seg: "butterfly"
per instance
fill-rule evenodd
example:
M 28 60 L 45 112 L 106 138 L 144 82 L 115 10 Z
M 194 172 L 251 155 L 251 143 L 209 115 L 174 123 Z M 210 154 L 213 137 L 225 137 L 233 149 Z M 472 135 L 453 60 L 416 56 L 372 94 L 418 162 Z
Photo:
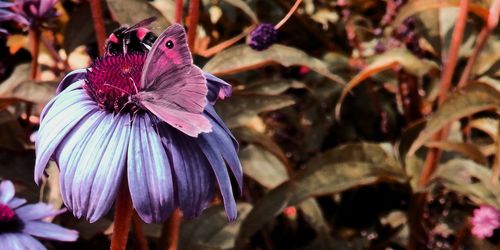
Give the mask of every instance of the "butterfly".
M 205 77 L 202 70 L 193 63 L 192 56 L 187 43 L 186 33 L 183 27 L 179 24 L 175 24 L 170 26 L 156 39 L 147 55 L 143 68 L 139 86 L 137 92 L 133 94 L 129 97 L 129 102 L 141 108 L 150 112 L 163 121 L 192 137 L 196 137 L 201 133 L 208 133 L 212 131 L 212 127 L 208 119 L 202 114 L 207 104 L 207 96 L 208 90 Z

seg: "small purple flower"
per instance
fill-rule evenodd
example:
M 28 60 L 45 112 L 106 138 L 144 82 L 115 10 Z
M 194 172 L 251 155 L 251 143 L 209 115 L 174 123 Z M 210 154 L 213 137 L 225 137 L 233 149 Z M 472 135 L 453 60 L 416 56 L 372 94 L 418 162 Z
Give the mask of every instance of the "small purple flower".
M 56 97 L 47 104 L 42 113 L 36 148 L 35 180 L 38 184 L 43 175 L 47 163 L 52 157 L 59 166 L 62 197 L 67 207 L 72 210 L 76 217 L 85 217 L 93 223 L 107 213 L 113 204 L 121 182 L 127 180 L 134 208 L 146 223 L 164 221 L 176 207 L 180 207 L 186 217 L 197 217 L 213 200 L 218 184 L 229 219 L 235 219 L 237 211 L 229 171 L 234 176 L 240 191 L 242 183 L 242 170 L 237 154 L 237 142 L 214 109 L 213 105 L 217 99 L 223 99 L 231 94 L 231 86 L 215 76 L 205 73 L 208 92 L 206 98 L 208 102 L 202 114 L 208 119 L 212 127 L 212 132 L 199 134 L 198 137 L 191 137 L 163 121 L 148 111 L 132 105 L 127 105 L 128 94 L 140 88 L 139 84 L 145 57 L 142 53 L 106 56 L 95 62 L 90 69 L 75 70 L 67 75 L 59 85 Z
M 472 225 L 473 226 L 471 231 L 473 235 L 480 239 L 484 239 L 492 236 L 495 229 L 500 228 L 500 211 L 491 206 L 487 205 L 483 205 L 473 211 Z
M 43 203 L 24 205 L 26 200 L 14 197 L 15 191 L 12 182 L 3 180 L 0 184 L 0 249 L 46 249 L 43 245 L 34 238 L 32 236 L 53 240 L 62 241 L 75 241 L 78 237 L 77 231 L 67 229 L 55 224 L 44 222 L 43 219 L 50 218 L 65 212 L 66 209 L 56 210 L 50 205 Z
M 14 3 L 0 2 L 0 22 L 7 21 L 14 21 L 24 27 L 31 28 L 38 28 L 44 26 L 58 16 L 58 15 L 54 7 L 58 0 L 16 0 Z
M 261 23 L 250 33 L 249 40 L 249 46 L 254 49 L 260 51 L 264 50 L 268 48 L 272 45 L 277 42 L 278 38 L 278 32 L 275 28 L 273 24 L 267 23 Z

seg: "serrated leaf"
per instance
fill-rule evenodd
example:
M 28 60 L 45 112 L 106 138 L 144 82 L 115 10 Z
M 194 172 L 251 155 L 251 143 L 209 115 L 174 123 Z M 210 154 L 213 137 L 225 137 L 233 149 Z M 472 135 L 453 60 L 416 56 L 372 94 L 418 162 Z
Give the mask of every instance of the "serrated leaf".
M 184 221 L 181 227 L 179 249 L 232 249 L 234 246 L 235 238 L 240 228 L 242 222 L 246 217 L 252 208 L 252 205 L 248 203 L 237 203 L 238 215 L 237 220 L 233 222 L 228 222 L 223 206 L 217 206 L 211 207 L 204 211 L 200 217 L 190 220 Z
M 399 65 L 405 69 L 409 73 L 421 77 L 430 71 L 430 70 L 439 67 L 434 63 L 427 60 L 418 58 L 405 48 L 395 48 L 377 56 L 373 57 L 367 67 L 365 68 L 346 84 L 343 89 L 335 110 L 337 119 L 339 120 L 341 107 L 344 100 L 348 93 L 354 88 L 360 84 L 366 79 L 377 73 L 387 70 Z
M 253 118 L 260 113 L 277 110 L 295 104 L 295 102 L 291 96 L 279 96 L 253 95 L 235 95 L 233 97 L 217 105 L 218 112 L 229 127 L 234 127 L 245 126 Z
M 490 169 L 484 166 L 478 164 L 470 160 L 462 159 L 453 159 L 444 164 L 440 165 L 431 178 L 431 180 L 434 184 L 438 182 L 443 184 L 449 189 L 467 196 L 478 205 L 483 204 L 488 204 L 500 209 L 500 189 L 491 182 L 491 178 L 492 174 Z
M 120 24 L 125 24 L 132 25 L 141 21 L 145 19 L 153 16 L 158 18 L 152 26 L 151 24 L 151 30 L 159 34 L 165 30 L 171 23 L 161 14 L 161 12 L 151 5 L 149 1 L 143 0 L 106 0 L 109 8 L 113 15 Z
M 253 23 L 259 23 L 259 21 L 257 16 L 255 13 L 245 1 L 241 0 L 222 0 L 225 2 L 233 6 L 242 10 L 246 15 L 252 19 Z
M 240 160 L 242 164 L 244 174 L 250 177 L 257 182 L 263 186 L 269 189 L 274 188 L 285 181 L 289 178 L 287 170 L 285 165 L 275 156 L 271 153 L 257 146 L 250 145 L 240 150 L 239 155 Z
M 327 65 L 319 59 L 310 56 L 298 49 L 278 44 L 275 44 L 267 49 L 262 51 L 256 51 L 245 44 L 241 44 L 227 49 L 214 56 L 203 68 L 203 70 L 216 75 L 232 74 L 257 68 L 273 63 L 277 63 L 287 67 L 294 65 L 301 65 L 309 67 L 312 70 L 338 83 L 344 84 L 344 80 L 329 71 Z
M 477 83 L 473 83 L 453 94 L 448 98 L 434 114 L 429 117 L 426 126 L 413 143 L 408 152 L 409 156 L 413 154 L 438 131 L 444 126 L 449 123 L 481 111 L 495 109 L 500 109 L 500 92 L 493 87 L 487 84 Z
M 303 170 L 299 171 L 291 180 L 284 183 L 269 192 L 255 204 L 254 208 L 243 223 L 235 246 L 240 247 L 248 243 L 251 236 L 255 233 L 270 220 L 278 214 L 282 212 L 285 207 L 296 205 L 308 198 L 316 196 L 338 193 L 346 190 L 364 185 L 368 185 L 382 181 L 393 181 L 403 183 L 407 183 L 407 178 L 403 171 L 393 158 L 388 156 L 382 148 L 375 144 L 352 144 L 330 150 L 308 162 Z

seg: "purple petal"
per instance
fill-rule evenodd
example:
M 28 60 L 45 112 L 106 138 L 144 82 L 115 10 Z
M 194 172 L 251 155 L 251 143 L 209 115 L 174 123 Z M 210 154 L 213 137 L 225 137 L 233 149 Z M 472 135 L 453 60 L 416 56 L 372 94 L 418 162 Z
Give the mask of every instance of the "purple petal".
M 202 151 L 214 151 L 219 154 L 221 154 L 224 159 L 228 164 L 233 174 L 237 181 L 241 193 L 243 182 L 243 172 L 242 167 L 237 154 L 237 148 L 238 146 L 236 141 L 225 125 L 217 122 L 217 119 L 210 119 L 212 126 L 212 133 L 204 133 L 200 135 L 200 139 L 205 140 L 208 147 L 202 147 Z M 215 116 L 220 119 L 214 111 L 212 114 L 206 117 L 212 118 Z
M 12 182 L 7 180 L 0 182 L 0 203 L 5 204 L 6 204 L 14 198 L 15 192 L 14 186 Z
M 160 139 L 153 126 L 148 114 L 143 115 L 138 115 L 132 125 L 132 130 L 129 144 L 127 168 L 129 188 L 134 207 L 142 219 L 147 223 L 164 221 L 174 209 L 174 194 L 172 176 L 169 161 Z
M 220 117 L 219 117 L 214 108 L 212 105 L 207 105 L 205 108 L 204 112 L 207 117 L 208 115 L 209 120 L 213 120 L 213 122 L 215 122 L 222 128 L 223 128 L 226 133 L 230 136 L 234 146 L 237 152 L 239 149 L 239 145 L 236 139 L 229 129 L 227 128 L 225 124 Z
M 37 221 L 31 221 L 26 223 L 25 223 L 24 227 L 22 231 L 25 233 L 35 236 L 47 239 L 61 241 L 75 241 L 78 237 L 78 232 L 74 230 L 70 230 L 62 227 L 58 225 L 50 223 Z
M 85 216 L 90 222 L 94 222 L 103 216 L 111 207 L 124 174 L 130 130 L 130 124 L 129 115 L 119 115 L 115 116 L 98 111 L 87 120 L 78 125 L 67 137 L 58 149 L 56 155 L 56 159 L 60 166 L 61 174 L 61 188 L 65 202 L 73 211 L 77 217 Z
M 47 163 L 55 150 L 59 144 L 70 131 L 84 118 L 95 112 L 97 108 L 94 101 L 87 95 L 83 89 L 78 89 L 64 93 L 62 93 L 54 98 L 57 99 L 49 106 L 43 110 L 47 109 L 45 115 L 41 121 L 39 130 L 38 139 L 35 144 L 36 148 L 35 181 L 38 184 L 41 179 Z
M 21 249 L 38 250 L 46 250 L 46 249 L 42 244 L 32 237 L 28 235 L 20 233 L 3 233 L 5 234 L 0 234 L 0 246 L 2 246 L 2 249 L 23 250 Z
M 47 11 L 49 11 L 53 8 L 57 1 L 58 0 L 41 0 L 40 2 L 39 11 L 40 15 L 44 15 Z
M 6 8 L 11 7 L 16 5 L 16 3 L 9 2 L 5 2 L 1 1 L 0 4 L 0 8 Z
M 198 216 L 209 204 L 213 198 L 215 191 L 214 175 L 210 165 L 203 153 L 200 150 L 195 139 L 184 134 L 164 123 L 159 123 L 159 130 L 164 147 L 167 149 L 173 170 L 174 178 L 176 185 L 176 193 L 178 202 L 184 216 L 190 218 Z
M 14 197 L 15 198 L 13 198 L 6 204 L 12 209 L 14 209 L 26 203 L 26 199 L 23 199 Z
M 217 98 L 222 100 L 226 98 L 227 97 L 231 96 L 232 92 L 232 88 L 230 84 L 227 83 L 221 79 L 214 76 L 210 74 L 205 72 L 204 75 L 207 81 L 207 85 L 208 89 L 207 98 L 212 104 L 216 102 Z
M 65 76 L 59 84 L 56 90 L 56 94 L 59 94 L 69 86 L 78 81 L 81 80 L 85 79 L 85 75 L 87 71 L 87 69 L 79 69 L 72 71 Z
M 220 190 L 223 198 L 225 210 L 229 220 L 235 220 L 237 216 L 237 212 L 236 203 L 233 195 L 231 183 L 229 175 L 223 158 L 221 154 L 215 150 L 208 150 L 211 146 L 207 140 L 201 137 L 198 141 L 201 148 L 211 165 L 214 172 L 219 185 Z
M 66 211 L 65 209 L 57 210 L 51 205 L 44 203 L 39 202 L 41 203 L 33 204 L 29 204 L 16 209 L 16 213 L 24 222 L 35 220 L 41 220 L 45 218 L 52 217 L 56 216 Z

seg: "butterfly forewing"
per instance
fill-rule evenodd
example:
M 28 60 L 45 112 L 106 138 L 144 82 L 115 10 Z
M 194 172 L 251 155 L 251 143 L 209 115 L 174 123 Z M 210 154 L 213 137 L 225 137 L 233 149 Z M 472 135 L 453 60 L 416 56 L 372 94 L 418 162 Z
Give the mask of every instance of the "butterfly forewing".
M 206 80 L 201 70 L 193 64 L 192 57 L 187 44 L 185 31 L 181 25 L 175 24 L 171 26 L 158 37 L 147 57 L 143 70 L 141 81 L 141 90 L 138 94 L 138 98 L 141 104 L 161 119 L 185 133 L 191 136 L 196 137 L 199 133 L 211 131 L 211 126 L 207 119 L 201 114 L 207 103 L 206 97 L 208 90 L 206 84 Z

